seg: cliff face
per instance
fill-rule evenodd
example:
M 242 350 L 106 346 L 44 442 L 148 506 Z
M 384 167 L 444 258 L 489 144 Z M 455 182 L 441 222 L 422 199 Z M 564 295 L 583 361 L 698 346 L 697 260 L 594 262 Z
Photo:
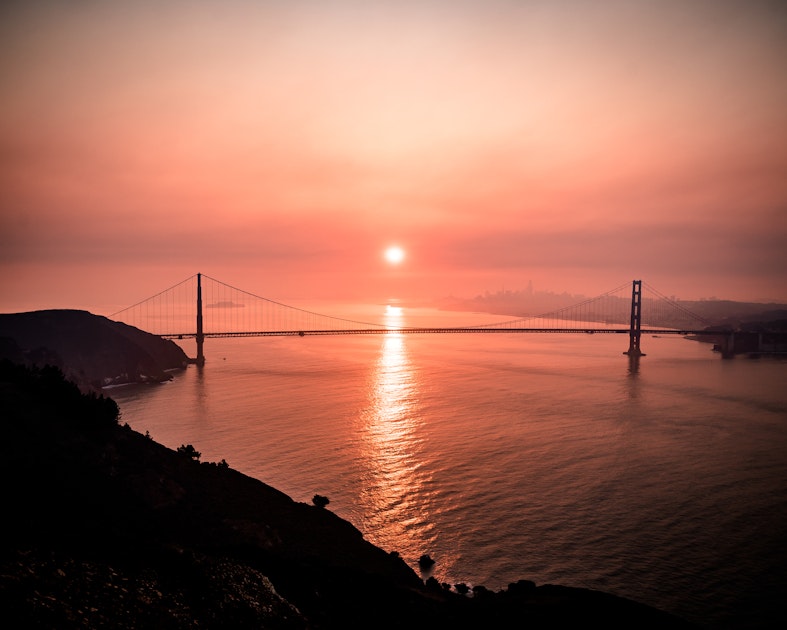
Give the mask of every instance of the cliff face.
M 177 344 L 119 322 L 78 310 L 47 310 L 24 313 L 0 315 L 0 358 L 8 358 L 21 363 L 41 366 L 48 364 L 57 366 L 84 391 L 95 390 L 109 384 L 169 380 L 167 370 L 185 367 L 189 359 Z
M 32 370 L 0 360 L 0 486 L 4 512 L 0 552 L 0 610 L 11 627 L 44 628 L 367 628 L 532 628 L 593 626 L 651 628 L 687 628 L 682 621 L 636 603 L 596 592 L 520 581 L 497 593 L 478 588 L 473 598 L 456 593 L 433 581 L 425 583 L 401 559 L 367 543 L 357 529 L 328 510 L 296 502 L 275 489 L 221 464 L 202 462 L 192 448 L 174 452 L 116 422 L 118 409 L 111 399 L 81 393 L 54 368 Z

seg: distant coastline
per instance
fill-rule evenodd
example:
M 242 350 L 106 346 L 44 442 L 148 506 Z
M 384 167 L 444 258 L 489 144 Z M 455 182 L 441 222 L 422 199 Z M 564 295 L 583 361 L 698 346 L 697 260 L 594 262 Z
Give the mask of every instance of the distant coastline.
M 433 303 L 436 307 L 446 311 L 473 312 L 483 312 L 514 317 L 534 317 L 570 306 L 587 299 L 587 296 L 545 291 L 537 292 L 528 289 L 516 291 L 507 290 L 477 295 L 473 298 L 463 298 L 451 296 L 440 298 Z M 681 306 L 720 327 L 750 331 L 766 325 L 779 330 L 787 330 L 787 304 L 779 303 L 740 302 L 728 300 L 700 300 L 696 301 L 678 300 Z M 618 323 L 629 323 L 626 319 Z

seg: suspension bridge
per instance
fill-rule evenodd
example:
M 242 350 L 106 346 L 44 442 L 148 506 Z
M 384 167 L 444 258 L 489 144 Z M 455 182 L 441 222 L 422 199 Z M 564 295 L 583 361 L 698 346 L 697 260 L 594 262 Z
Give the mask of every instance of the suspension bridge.
M 168 339 L 195 339 L 197 348 L 196 365 L 205 364 L 204 343 L 209 338 L 284 336 L 397 334 L 542 333 L 621 334 L 629 336 L 628 349 L 623 353 L 633 358 L 644 356 L 640 344 L 642 334 L 709 335 L 719 337 L 722 333 L 707 330 L 711 323 L 646 284 L 647 293 L 643 296 L 643 281 L 634 280 L 593 298 L 546 313 L 480 325 L 411 327 L 351 320 L 288 305 L 237 288 L 199 272 L 174 286 L 111 315 L 113 319 Z M 722 355 L 732 354 L 732 335 L 726 335 L 722 344 Z

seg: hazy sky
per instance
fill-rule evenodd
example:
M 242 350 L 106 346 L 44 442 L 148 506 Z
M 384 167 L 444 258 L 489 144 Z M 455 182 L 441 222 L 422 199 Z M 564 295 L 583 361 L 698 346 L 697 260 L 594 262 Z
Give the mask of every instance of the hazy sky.
M 58 307 L 105 309 L 132 304 L 199 271 L 271 299 L 473 296 L 484 291 L 527 287 L 594 295 L 636 278 L 684 299 L 703 297 L 787 300 L 787 3 L 779 0 L 473 1 L 96 1 L 4 1 L 0 7 L 0 311 Z M 405 263 L 393 268 L 381 254 L 393 242 L 408 251 Z

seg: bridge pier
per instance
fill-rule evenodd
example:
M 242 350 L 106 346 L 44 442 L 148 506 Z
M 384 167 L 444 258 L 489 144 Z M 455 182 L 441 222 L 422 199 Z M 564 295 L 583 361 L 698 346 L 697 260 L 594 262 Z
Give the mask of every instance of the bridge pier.
M 196 326 L 196 336 L 197 354 L 195 362 L 197 366 L 201 367 L 205 365 L 204 346 L 203 317 L 202 308 L 202 298 L 201 277 L 201 273 L 197 273 L 197 303 Z
M 630 342 L 629 349 L 623 353 L 631 357 L 638 357 L 645 356 L 640 347 L 641 331 L 641 316 L 642 280 L 632 280 L 632 294 L 630 324 L 630 333 L 629 331 Z
M 735 355 L 735 332 L 731 332 L 725 336 L 721 345 L 721 350 L 722 358 L 733 358 Z

